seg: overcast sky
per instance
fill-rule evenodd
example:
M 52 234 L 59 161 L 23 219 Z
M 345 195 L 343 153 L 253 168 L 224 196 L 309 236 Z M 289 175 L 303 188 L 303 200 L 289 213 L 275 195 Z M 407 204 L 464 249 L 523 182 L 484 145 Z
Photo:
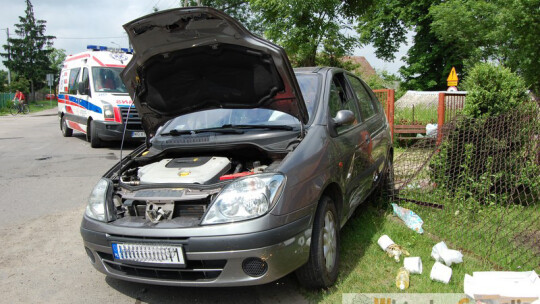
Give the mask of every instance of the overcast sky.
M 179 0 L 95 0 L 91 1 L 67 0 L 32 0 L 36 19 L 46 20 L 46 34 L 56 36 L 53 47 L 64 49 L 68 55 L 84 51 L 89 44 L 102 45 L 114 47 L 120 46 L 127 47 L 128 43 L 127 36 L 123 30 L 122 25 L 134 19 L 152 12 L 152 7 L 157 6 L 160 10 L 178 7 Z M 25 0 L 0 0 L 0 45 L 6 44 L 6 28 L 9 28 L 10 36 L 15 36 L 15 24 L 19 22 L 18 16 L 23 16 L 26 7 Z M 354 55 L 365 56 L 372 66 L 378 70 L 386 70 L 395 74 L 403 63 L 398 60 L 394 62 L 385 62 L 376 58 L 370 46 L 356 50 Z M 399 59 L 406 53 L 407 47 L 403 46 L 395 58 Z M 5 68 L 0 62 L 0 68 Z

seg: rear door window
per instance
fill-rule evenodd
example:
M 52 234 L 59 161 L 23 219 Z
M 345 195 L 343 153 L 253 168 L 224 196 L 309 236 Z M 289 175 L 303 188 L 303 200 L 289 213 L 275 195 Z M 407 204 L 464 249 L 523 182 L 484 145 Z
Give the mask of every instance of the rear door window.
M 370 94 L 366 90 L 364 86 L 361 81 L 357 78 L 348 74 L 347 77 L 356 96 L 359 104 L 361 114 L 363 119 L 366 120 L 375 115 L 377 109 L 374 104 Z

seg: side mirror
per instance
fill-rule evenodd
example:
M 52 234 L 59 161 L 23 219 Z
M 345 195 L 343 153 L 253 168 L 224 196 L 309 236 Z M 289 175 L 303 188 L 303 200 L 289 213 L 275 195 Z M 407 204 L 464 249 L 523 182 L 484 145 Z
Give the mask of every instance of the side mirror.
M 339 127 L 345 125 L 349 125 L 353 123 L 356 119 L 354 114 L 352 111 L 348 110 L 342 110 L 338 111 L 335 118 L 333 118 L 334 125 L 335 127 Z

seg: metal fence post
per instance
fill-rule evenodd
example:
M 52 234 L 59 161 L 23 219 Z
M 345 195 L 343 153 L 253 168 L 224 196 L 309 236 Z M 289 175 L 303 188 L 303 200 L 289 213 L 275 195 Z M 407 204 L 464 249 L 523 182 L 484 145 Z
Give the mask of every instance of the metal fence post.
M 387 102 L 388 106 L 388 119 L 390 127 L 391 133 L 391 138 L 393 142 L 394 136 L 394 116 L 395 92 L 392 88 L 388 93 L 388 98 Z
M 437 137 L 437 145 L 441 144 L 443 134 L 442 133 L 443 126 L 445 121 L 445 94 L 446 93 L 443 92 L 439 93 L 438 108 L 438 116 Z

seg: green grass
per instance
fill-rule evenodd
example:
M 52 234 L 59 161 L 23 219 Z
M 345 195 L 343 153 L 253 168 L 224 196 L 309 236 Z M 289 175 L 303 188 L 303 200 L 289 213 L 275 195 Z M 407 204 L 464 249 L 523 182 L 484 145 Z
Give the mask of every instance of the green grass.
M 49 109 L 56 108 L 58 104 L 56 100 L 44 100 L 40 101 L 32 102 L 29 105 L 31 113 L 36 112 L 37 112 Z M 10 104 L 4 107 L 0 108 L 0 115 L 11 115 L 9 109 L 10 105 L 11 106 L 11 102 Z M 18 115 L 22 115 L 24 114 L 20 114 Z
M 429 123 L 437 123 L 438 115 L 436 106 L 432 107 L 420 105 L 408 108 L 396 108 L 394 112 L 394 124 L 407 124 L 409 125 L 414 124 L 420 124 L 425 125 Z
M 453 274 L 449 285 L 432 281 L 429 276 L 431 269 L 435 262 L 430 256 L 432 247 L 441 240 L 427 230 L 421 235 L 409 229 L 398 219 L 391 215 L 391 210 L 382 210 L 373 206 L 368 205 L 360 207 L 346 225 L 341 232 L 341 257 L 340 274 L 334 287 L 321 291 L 312 291 L 304 290 L 304 294 L 310 302 L 341 303 L 342 293 L 397 293 L 401 291 L 395 286 L 395 277 L 403 262 L 397 263 L 383 252 L 377 244 L 378 237 L 387 234 L 396 243 L 406 248 L 412 256 L 421 256 L 423 267 L 423 274 L 410 276 L 410 287 L 404 292 L 413 293 L 463 293 L 463 280 L 466 273 L 470 274 L 474 271 L 491 269 L 490 265 L 475 255 L 465 253 L 463 263 L 452 266 Z M 452 248 L 451 244 L 447 242 L 448 247 Z

